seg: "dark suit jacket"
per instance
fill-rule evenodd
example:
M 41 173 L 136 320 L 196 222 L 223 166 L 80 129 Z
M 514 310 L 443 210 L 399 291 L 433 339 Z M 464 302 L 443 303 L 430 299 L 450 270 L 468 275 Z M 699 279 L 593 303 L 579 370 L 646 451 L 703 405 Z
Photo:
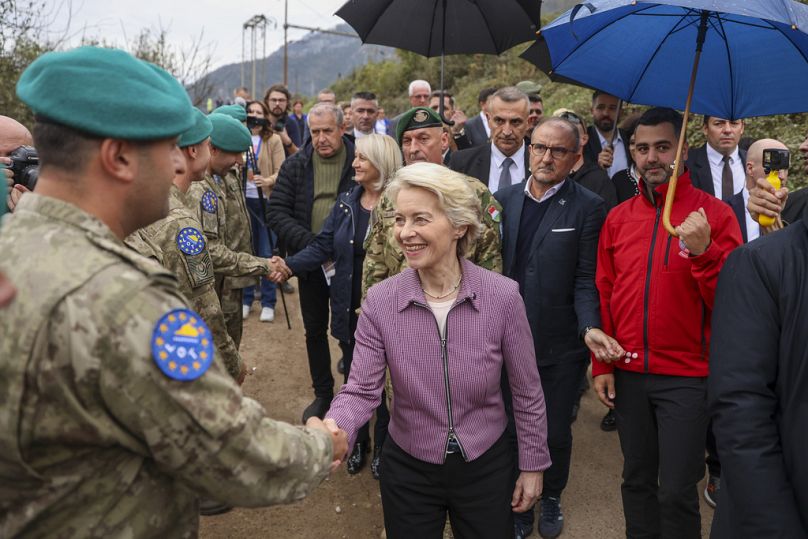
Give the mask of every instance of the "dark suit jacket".
M 693 186 L 706 192 L 714 196 L 717 196 L 715 192 L 710 165 L 707 155 L 706 145 L 689 150 L 687 159 L 685 163 L 689 170 Z M 739 153 L 743 166 L 745 166 L 746 160 L 746 151 L 741 149 Z
M 549 365 L 570 360 L 584 360 L 589 356 L 579 334 L 588 326 L 600 327 L 599 298 L 595 285 L 595 277 L 598 237 L 606 215 L 605 205 L 601 198 L 573 181 L 567 180 L 561 190 L 551 199 L 549 207 L 534 237 L 526 272 L 523 297 L 534 340 L 538 365 Z M 502 240 L 504 275 L 515 279 L 514 265 L 522 211 L 526 196 L 524 192 L 525 184 L 521 183 L 500 190 L 494 195 L 502 206 Z
M 615 185 L 609 177 L 607 172 L 594 163 L 584 160 L 584 164 L 575 173 L 572 177 L 578 184 L 586 188 L 600 196 L 605 202 L 607 212 L 616 206 L 618 202 Z
M 748 237 L 746 225 L 746 208 L 744 202 L 743 193 L 742 191 L 735 194 L 729 201 L 730 206 L 731 206 L 740 226 L 740 227 L 744 244 L 748 242 Z
M 464 128 L 466 136 L 468 139 L 472 147 L 484 145 L 488 142 L 488 136 L 483 125 L 483 120 L 478 114 L 467 121 Z
M 602 149 L 599 136 L 594 125 L 587 128 L 589 139 L 584 149 L 583 153 L 586 160 L 597 165 L 598 161 L 598 156 Z M 631 164 L 633 162 L 630 153 L 628 145 L 629 137 L 628 133 L 621 129 L 619 129 L 620 134 L 625 150 L 627 163 Z
M 491 146 L 488 142 L 487 144 L 453 152 L 448 166 L 453 170 L 478 179 L 488 187 L 491 162 Z M 525 180 L 530 176 L 529 167 L 529 149 L 525 146 L 524 161 Z

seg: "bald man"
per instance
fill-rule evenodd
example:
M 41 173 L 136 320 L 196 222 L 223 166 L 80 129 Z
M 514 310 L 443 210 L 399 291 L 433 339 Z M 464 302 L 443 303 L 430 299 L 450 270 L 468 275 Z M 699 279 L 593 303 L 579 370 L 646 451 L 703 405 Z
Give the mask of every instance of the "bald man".
M 24 125 L 9 117 L 0 115 L 0 163 L 10 166 L 11 160 L 8 156 L 17 148 L 24 145 L 33 146 L 33 141 L 31 133 Z M 23 193 L 29 190 L 20 185 L 13 186 L 13 173 L 8 169 L 3 170 L 8 184 L 8 192 L 7 205 L 9 211 L 13 211 L 20 197 Z
M 753 143 L 747 151 L 745 169 L 745 188 L 733 196 L 729 201 L 738 218 L 743 237 L 745 243 L 753 240 L 760 236 L 760 226 L 746 209 L 750 191 L 756 188 L 756 179 L 767 177 L 762 164 L 764 149 L 778 149 L 789 150 L 785 144 L 775 139 L 762 139 Z M 788 176 L 788 169 L 778 172 L 783 186 Z M 781 225 L 775 227 L 781 229 Z

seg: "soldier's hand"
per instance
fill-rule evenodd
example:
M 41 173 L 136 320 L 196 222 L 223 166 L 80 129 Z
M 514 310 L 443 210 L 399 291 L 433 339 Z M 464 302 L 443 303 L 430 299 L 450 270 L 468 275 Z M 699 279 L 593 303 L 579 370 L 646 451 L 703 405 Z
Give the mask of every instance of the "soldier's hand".
M 237 377 L 236 381 L 239 386 L 243 385 L 245 379 L 247 374 L 248 369 L 245 361 L 243 359 L 240 364 L 238 377 Z
M 703 208 L 699 208 L 698 212 L 691 212 L 682 224 L 676 227 L 676 231 L 680 239 L 684 243 L 691 255 L 697 256 L 705 252 L 709 246 L 711 230 L 706 214 Z
M 747 205 L 747 209 L 754 220 L 758 221 L 759 215 L 765 215 L 777 219 L 785 206 L 788 196 L 789 190 L 785 187 L 776 190 L 765 178 L 757 178 L 755 182 L 755 187 L 749 191 L 749 200 Z
M 601 168 L 606 169 L 612 166 L 613 160 L 613 153 L 614 151 L 612 147 L 606 145 L 598 155 L 598 164 Z
M 332 441 L 332 457 L 333 461 L 330 467 L 332 473 L 346 458 L 348 451 L 348 440 L 347 433 L 343 430 L 339 428 L 334 420 L 328 417 L 324 422 L 315 416 L 307 419 L 306 427 L 321 430 L 330 434 Z

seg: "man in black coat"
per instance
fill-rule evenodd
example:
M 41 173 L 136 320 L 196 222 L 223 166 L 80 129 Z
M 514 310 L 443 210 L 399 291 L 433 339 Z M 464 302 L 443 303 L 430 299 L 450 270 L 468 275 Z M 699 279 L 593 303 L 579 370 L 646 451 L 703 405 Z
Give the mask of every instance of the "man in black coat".
M 744 189 L 746 151 L 739 148 L 739 143 L 744 131 L 744 122 L 740 120 L 728 120 L 712 116 L 704 116 L 702 130 L 706 140 L 705 145 L 689 150 L 686 165 L 689 170 L 693 186 L 729 202 L 733 195 Z
M 488 107 L 491 97 L 498 89 L 494 87 L 482 88 L 478 95 L 478 102 L 480 109 L 480 113 L 467 121 L 464 129 L 464 133 L 472 146 L 485 146 L 489 141 L 489 135 L 487 115 Z
M 514 87 L 505 87 L 494 93 L 490 100 L 489 109 L 491 136 L 491 142 L 483 145 L 453 152 L 449 165 L 451 169 L 475 178 L 487 186 L 492 193 L 507 186 L 523 182 L 529 175 L 529 156 L 525 136 L 529 126 L 528 122 L 529 104 L 528 96 Z
M 504 274 L 519 283 L 532 333 L 545 399 L 548 427 L 548 444 L 553 465 L 545 471 L 539 530 L 542 537 L 557 537 L 563 526 L 560 498 L 568 478 L 572 445 L 571 414 L 580 381 L 588 366 L 590 347 L 594 353 L 618 346 L 600 330 L 599 296 L 595 286 L 595 274 L 598 238 L 606 213 L 603 199 L 569 179 L 570 170 L 582 153 L 577 127 L 562 118 L 546 118 L 533 131 L 530 162 L 533 172 L 527 181 L 500 190 L 494 195 L 503 207 L 502 232 Z M 516 515 L 516 537 L 526 537 L 532 529 L 533 512 Z
M 808 306 L 808 227 L 803 219 L 784 229 L 736 249 L 728 258 L 720 274 L 713 313 L 708 396 L 722 469 L 722 483 L 711 535 L 712 539 L 764 538 L 808 538 L 808 427 L 808 338 L 805 331 Z
M 352 185 L 354 150 L 353 144 L 344 136 L 342 111 L 335 104 L 319 103 L 310 110 L 308 117 L 311 138 L 300 151 L 284 161 L 279 171 L 268 209 L 268 222 L 290 254 L 294 254 L 307 246 L 320 230 L 339 193 L 348 191 Z M 329 289 L 322 270 L 298 274 L 300 304 L 306 336 L 306 346 L 315 399 L 303 412 L 303 423 L 311 416 L 323 417 L 333 397 L 334 382 L 327 334 L 329 318 Z

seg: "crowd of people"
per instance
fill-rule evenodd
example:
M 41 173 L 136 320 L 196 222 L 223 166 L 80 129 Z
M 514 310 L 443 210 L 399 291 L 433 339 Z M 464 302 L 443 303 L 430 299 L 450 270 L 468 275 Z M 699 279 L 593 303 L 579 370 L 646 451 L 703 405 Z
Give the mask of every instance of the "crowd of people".
M 582 393 L 591 385 L 605 409 L 600 429 L 618 432 L 623 459 L 621 491 L 627 538 L 701 538 L 698 483 L 708 477 L 703 497 L 716 510 L 712 537 L 808 537 L 808 465 L 805 461 L 808 359 L 801 326 L 808 299 L 808 229 L 802 219 L 808 191 L 770 185 L 767 174 L 787 181 L 788 165 L 773 166 L 772 153 L 789 149 L 776 139 L 744 140 L 744 120 L 703 117 L 704 146 L 680 144 L 683 116 L 668 108 L 650 108 L 621 119 L 619 98 L 594 90 L 590 111 L 544 111 L 540 85 L 530 81 L 479 90 L 479 114 L 465 115 L 449 92 L 415 79 L 406 89 L 411 107 L 388 120 L 375 94 L 359 87 L 344 103 L 325 88 L 308 110 L 282 85 L 272 85 L 259 99 L 238 88 L 236 102 L 205 114 L 192 107 L 184 88 L 169 74 L 120 50 L 86 47 L 41 55 L 22 75 L 16 92 L 37 116 L 33 130 L 0 115 L 0 159 L 7 212 L 0 234 L 0 449 L 0 471 L 8 487 L 0 488 L 0 536 L 184 536 L 197 534 L 199 516 L 302 499 L 343 461 L 351 475 L 368 468 L 379 483 L 387 538 L 441 537 L 448 516 L 455 538 L 558 537 L 564 529 L 563 497 L 572 463 L 572 430 Z M 260 294 L 260 322 L 274 322 L 277 286 L 299 297 L 313 397 L 297 427 L 274 420 L 239 388 L 250 368 L 239 353 L 244 322 Z M 676 236 L 664 229 L 662 212 L 679 145 L 685 162 L 670 213 Z M 23 174 L 16 151 L 31 145 L 38 154 L 38 175 Z M 328 324 L 343 356 L 335 364 L 329 351 Z M 334 366 L 344 379 L 335 396 Z M 799 150 L 808 158 L 808 137 Z

